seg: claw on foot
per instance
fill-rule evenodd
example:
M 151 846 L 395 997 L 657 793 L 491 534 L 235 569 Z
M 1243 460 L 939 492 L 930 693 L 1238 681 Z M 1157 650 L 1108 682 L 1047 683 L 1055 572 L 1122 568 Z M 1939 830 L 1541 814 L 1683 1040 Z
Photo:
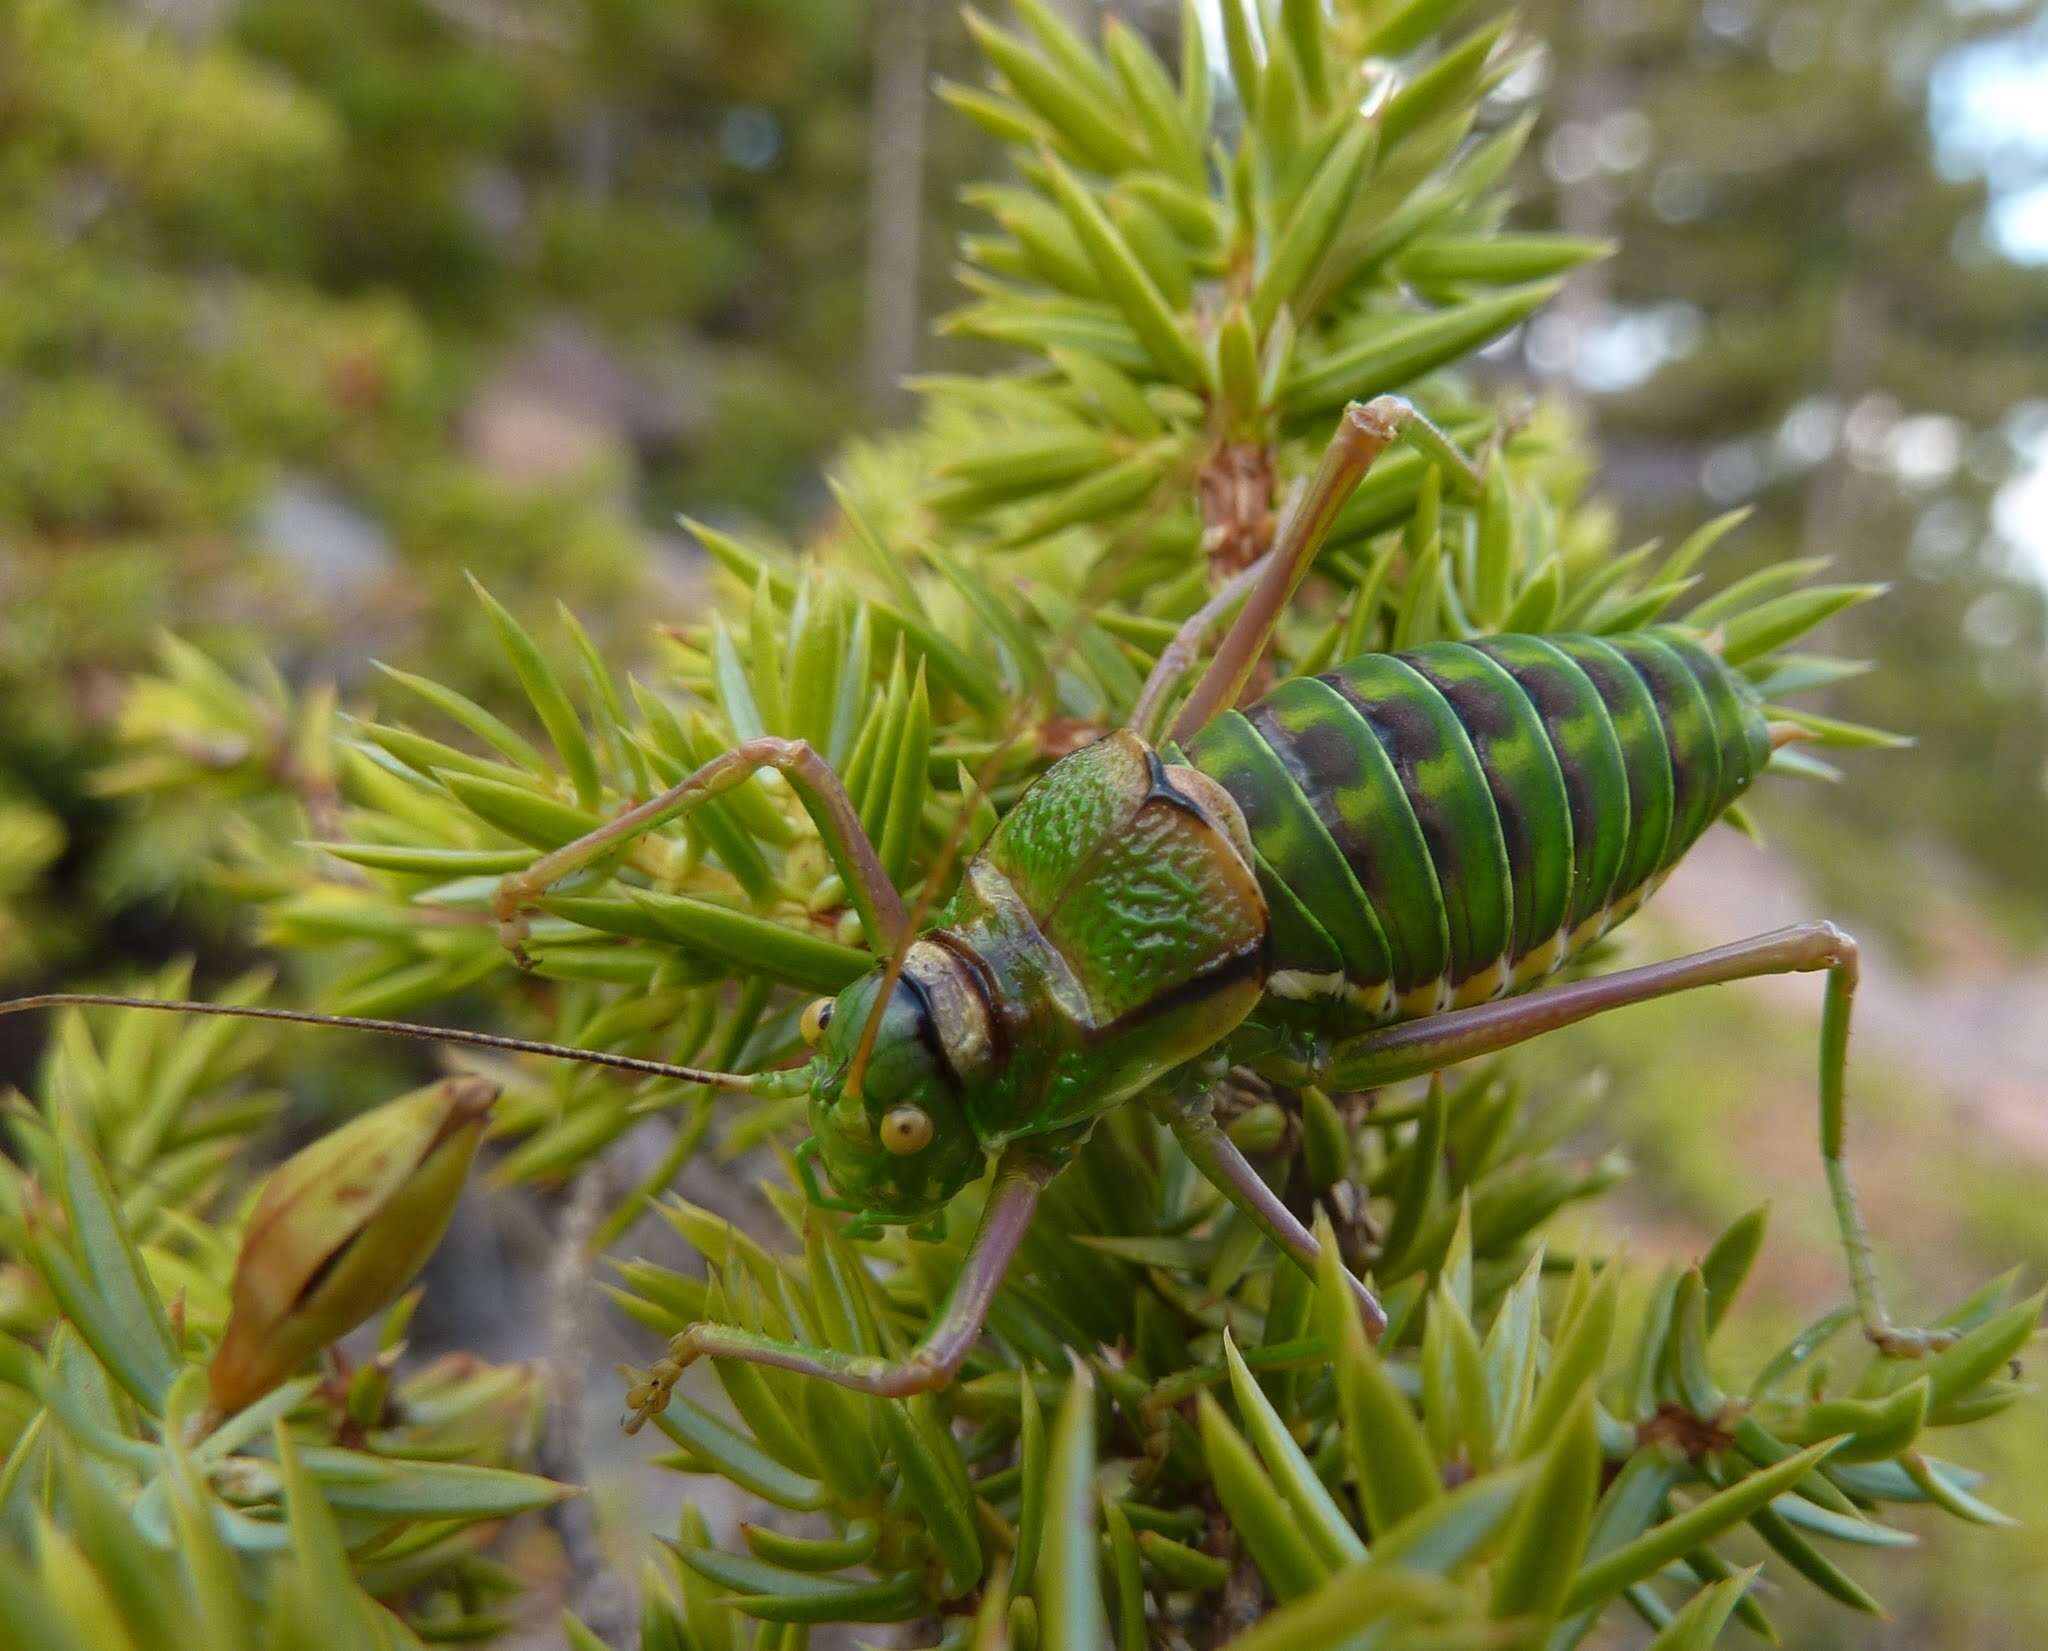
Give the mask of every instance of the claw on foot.
M 1952 1330 L 1901 1329 L 1887 1326 L 1865 1328 L 1868 1338 L 1883 1356 L 1904 1360 L 1919 1359 L 1953 1346 L 1960 1338 L 1961 1332 Z
M 530 924 L 523 913 L 516 913 L 512 916 L 500 918 L 496 927 L 500 944 L 509 952 L 516 965 L 523 970 L 530 970 L 533 966 L 532 960 L 524 945 L 530 934 Z
M 637 1434 L 646 1423 L 666 1409 L 673 1390 L 683 1371 L 698 1356 L 690 1341 L 690 1334 L 687 1330 L 672 1339 L 666 1356 L 655 1361 L 642 1378 L 636 1380 L 631 1369 L 622 1367 L 621 1373 L 630 1383 L 625 1399 L 630 1413 L 623 1422 L 623 1431 L 629 1435 Z
M 496 921 L 499 940 L 521 969 L 531 969 L 532 961 L 524 946 L 530 934 L 528 913 L 543 891 L 531 887 L 516 873 L 501 879 L 492 899 L 492 915 Z

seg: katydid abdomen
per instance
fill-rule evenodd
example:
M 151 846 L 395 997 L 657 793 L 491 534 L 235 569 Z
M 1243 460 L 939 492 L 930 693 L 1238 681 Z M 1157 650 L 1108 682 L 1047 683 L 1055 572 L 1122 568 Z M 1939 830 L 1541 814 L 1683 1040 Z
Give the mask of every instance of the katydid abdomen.
M 1533 985 L 1634 910 L 1712 821 L 1743 793 L 1769 757 L 1769 734 L 1753 694 L 1685 633 L 1662 630 L 1613 636 L 1503 637 L 1360 657 L 1318 677 L 1291 679 L 1245 711 L 1224 713 L 1188 743 L 1187 761 L 1222 783 L 1244 815 L 1269 916 L 1267 1013 L 1333 1037 L 1486 1001 Z

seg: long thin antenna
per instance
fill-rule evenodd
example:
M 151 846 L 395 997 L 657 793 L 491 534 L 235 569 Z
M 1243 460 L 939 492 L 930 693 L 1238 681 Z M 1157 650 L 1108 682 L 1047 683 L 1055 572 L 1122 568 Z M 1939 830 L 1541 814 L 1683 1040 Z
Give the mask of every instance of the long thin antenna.
M 644 1075 L 662 1077 L 748 1092 L 760 1092 L 760 1075 L 722 1073 L 654 1060 L 470 1030 L 439 1028 L 401 1021 L 326 1014 L 278 1008 L 86 993 L 57 993 L 0 1001 L 0 1016 L 47 1008 L 78 1007 L 126 1008 L 334 1027 L 516 1053 L 535 1054 Z

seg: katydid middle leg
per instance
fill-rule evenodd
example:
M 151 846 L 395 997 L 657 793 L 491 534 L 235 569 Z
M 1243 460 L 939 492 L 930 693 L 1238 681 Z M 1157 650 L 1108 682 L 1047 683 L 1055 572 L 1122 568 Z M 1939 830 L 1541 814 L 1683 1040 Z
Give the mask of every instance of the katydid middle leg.
M 818 1377 L 854 1390 L 886 1397 L 903 1397 L 946 1385 L 968 1356 L 986 1321 L 997 1292 L 1029 1226 L 1043 1189 L 1059 1166 L 1053 1160 L 1013 1147 L 1000 1160 L 980 1223 L 961 1268 L 935 1320 L 910 1354 L 894 1359 L 807 1346 L 728 1325 L 694 1323 L 671 1340 L 667 1353 L 627 1395 L 632 1411 L 624 1426 L 631 1434 L 665 1408 L 681 1371 L 701 1356 L 766 1365 Z
M 1336 1047 L 1315 1070 L 1296 1077 L 1350 1089 L 1391 1083 L 1504 1049 L 1611 1009 L 1725 982 L 1787 973 L 1825 971 L 1827 976 L 1819 1050 L 1820 1147 L 1857 1308 L 1870 1340 L 1888 1355 L 1914 1358 L 1953 1338 L 1942 1333 L 1897 1328 L 1889 1321 L 1868 1233 L 1844 1155 L 1846 1058 L 1851 1008 L 1859 971 L 1856 941 L 1829 922 L 1796 925 L 1692 955 L 1533 992 L 1525 996 L 1449 1012 L 1363 1035 Z
M 698 802 L 734 788 L 765 767 L 784 773 L 811 816 L 843 880 L 872 946 L 878 951 L 894 948 L 907 936 L 908 916 L 836 772 L 806 741 L 765 736 L 748 740 L 708 762 L 670 789 L 620 812 L 599 827 L 500 880 L 492 908 L 506 946 L 523 959 L 526 915 L 555 883 L 587 866 L 610 848 L 626 842 Z
M 1312 1275 L 1320 1259 L 1322 1247 L 1314 1236 L 1275 1194 L 1214 1119 L 1212 1091 L 1199 1087 L 1183 1093 L 1164 1095 L 1154 1102 L 1154 1110 L 1166 1123 L 1196 1169 L 1287 1256 Z M 1368 1335 L 1377 1342 L 1388 1322 L 1385 1310 L 1370 1288 L 1344 1269 Z

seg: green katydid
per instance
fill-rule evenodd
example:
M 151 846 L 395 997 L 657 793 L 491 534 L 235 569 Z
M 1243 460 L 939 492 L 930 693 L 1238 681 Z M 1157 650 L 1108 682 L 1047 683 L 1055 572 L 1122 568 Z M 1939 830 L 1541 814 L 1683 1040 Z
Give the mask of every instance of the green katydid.
M 0 1004 L 0 1013 L 59 1003 L 113 1004 L 329 1023 L 547 1054 L 766 1095 L 808 1098 L 811 1135 L 798 1156 L 811 1199 L 868 1227 L 922 1224 L 996 1161 L 980 1227 L 944 1307 L 917 1346 L 902 1358 L 850 1355 L 710 1323 L 690 1325 L 628 1394 L 630 1431 L 662 1409 L 682 1368 L 701 1356 L 772 1364 L 875 1394 L 905 1395 L 946 1383 L 970 1352 L 1043 1191 L 1109 1109 L 1140 1100 L 1161 1116 L 1199 1170 L 1294 1261 L 1312 1267 L 1318 1243 L 1215 1123 L 1213 1103 L 1234 1066 L 1286 1085 L 1354 1090 L 1398 1081 L 1500 1050 L 1602 1011 L 1736 978 L 1826 971 L 1820 1074 L 1822 1151 L 1860 1317 L 1882 1351 L 1913 1357 L 1941 1338 L 1890 1324 L 1843 1154 L 1845 1057 L 1858 952 L 1832 924 L 1809 923 L 1676 960 L 1564 984 L 1547 984 L 1559 967 L 1632 913 L 1797 730 L 1768 722 L 1752 690 L 1696 635 L 1673 626 L 1611 636 L 1501 636 L 1363 656 L 1234 708 L 1339 506 L 1390 443 L 1407 438 L 1442 466 L 1470 464 L 1404 400 L 1350 406 L 1319 470 L 1276 534 L 1274 545 L 1187 622 L 1159 659 L 1127 727 L 1054 763 L 1008 812 L 928 925 L 907 912 L 836 773 L 803 741 L 756 737 L 501 882 L 493 911 L 515 956 L 545 891 L 635 837 L 768 768 L 781 772 L 808 809 L 884 962 L 803 1017 L 814 1058 L 792 1069 L 734 1075 L 523 1040 L 289 1011 L 64 994 Z M 1209 635 L 1237 610 L 1162 738 L 1147 740 Z M 1376 1335 L 1386 1318 L 1366 1284 L 1353 1280 L 1362 1317 Z

